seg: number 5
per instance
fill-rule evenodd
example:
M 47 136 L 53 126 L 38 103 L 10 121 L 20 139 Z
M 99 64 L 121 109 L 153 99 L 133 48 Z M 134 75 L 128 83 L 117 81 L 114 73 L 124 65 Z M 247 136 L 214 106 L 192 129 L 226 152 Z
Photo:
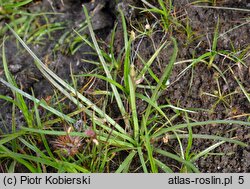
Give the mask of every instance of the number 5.
M 239 184 L 243 184 L 244 182 L 244 176 L 239 176 L 238 181 Z

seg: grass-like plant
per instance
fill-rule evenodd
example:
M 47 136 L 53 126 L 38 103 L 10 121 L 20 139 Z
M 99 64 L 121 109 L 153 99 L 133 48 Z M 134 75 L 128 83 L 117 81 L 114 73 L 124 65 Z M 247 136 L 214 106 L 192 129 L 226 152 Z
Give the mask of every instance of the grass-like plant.
M 91 24 L 91 20 L 86 8 L 83 7 L 92 42 L 88 41 L 78 33 L 82 40 L 94 49 L 99 59 L 99 69 L 97 73 L 72 76 L 73 80 L 78 77 L 95 77 L 105 81 L 108 85 L 106 93 L 107 97 L 104 107 L 100 107 L 77 90 L 76 85 L 72 86 L 60 78 L 43 63 L 12 28 L 8 26 L 17 39 L 34 59 L 34 63 L 44 76 L 60 93 L 71 101 L 78 108 L 73 112 L 67 115 L 42 101 L 19 89 L 8 69 L 7 62 L 5 55 L 4 42 L 2 46 L 2 59 L 7 82 L 0 77 L 0 82 L 12 89 L 13 97 L 0 96 L 3 99 L 13 104 L 13 110 L 17 107 L 25 117 L 26 125 L 21 126 L 19 130 L 14 130 L 17 125 L 13 124 L 13 132 L 2 136 L 0 142 L 0 160 L 6 172 L 17 172 L 17 165 L 21 165 L 30 172 L 107 172 L 112 171 L 116 173 L 138 171 L 158 173 L 159 171 L 168 172 L 174 171 L 167 162 L 162 162 L 160 155 L 178 161 L 180 172 L 200 172 L 195 165 L 195 161 L 213 150 L 225 142 L 233 143 L 244 147 L 248 146 L 235 139 L 226 138 L 219 136 L 194 134 L 191 128 L 213 124 L 235 124 L 249 126 L 249 122 L 229 120 L 210 120 L 203 122 L 191 122 L 189 115 L 196 112 L 169 104 L 159 105 L 158 101 L 163 91 L 167 90 L 169 78 L 175 65 L 178 52 L 178 45 L 176 39 L 170 38 L 174 48 L 171 58 L 159 78 L 153 73 L 150 67 L 161 51 L 165 50 L 166 42 L 160 45 L 150 59 L 144 62 L 144 67 L 139 71 L 131 59 L 132 44 L 136 37 L 135 33 L 128 34 L 126 20 L 121 10 L 120 12 L 124 35 L 124 48 L 121 53 L 124 59 L 117 59 L 112 48 L 107 52 L 101 50 Z M 218 141 L 206 149 L 199 152 L 192 152 L 192 146 L 195 138 L 202 139 L 208 139 Z M 180 152 L 174 153 L 165 150 L 157 145 L 157 141 L 164 140 L 164 144 L 173 139 L 178 141 Z M 116 104 L 123 121 L 118 121 L 107 113 L 107 104 L 111 101 Z M 139 86 L 151 91 L 146 94 L 138 91 L 139 84 L 146 74 L 155 77 L 156 85 L 149 84 Z M 52 117 L 44 122 L 39 113 L 39 105 L 58 118 Z M 120 158 L 120 153 L 124 153 L 122 159 L 115 170 L 110 170 L 110 163 L 115 162 L 114 158 Z M 83 120 L 84 124 L 77 130 L 76 125 L 84 111 L 88 122 Z M 138 99 L 146 103 L 146 108 L 139 116 Z M 173 124 L 176 118 L 184 115 L 186 122 L 178 124 Z M 166 113 L 166 109 L 173 109 L 176 115 L 169 117 Z M 30 109 L 24 97 L 34 102 L 34 107 Z M 138 169 L 132 169 L 131 164 L 139 161 Z M 117 78 L 118 68 L 122 75 L 122 83 Z M 188 145 L 184 148 L 181 139 L 188 139 Z M 60 131 L 54 127 L 55 123 L 61 125 Z M 63 147 L 67 151 L 53 150 L 56 146 L 58 150 Z M 113 34 L 111 44 L 115 40 Z M 56 138 L 52 144 L 52 138 Z M 107 59 L 113 66 L 108 64 Z M 13 118 L 16 116 L 13 111 Z
M 61 14 L 59 13 L 44 12 L 42 13 L 33 13 L 26 10 L 25 11 L 25 6 L 27 6 L 33 2 L 33 0 L 23 0 L 19 1 L 15 0 L 1 0 L 0 3 L 0 19 L 4 19 L 11 27 L 15 29 L 19 36 L 22 36 L 24 40 L 28 43 L 38 44 L 42 44 L 45 39 L 45 36 L 49 36 L 50 39 L 52 31 L 61 30 L 65 28 L 64 23 L 49 23 L 48 15 L 52 15 Z M 3 37 L 8 29 L 8 27 L 4 25 L 0 28 L 0 37 Z M 40 24 L 41 21 L 45 23 L 46 24 Z

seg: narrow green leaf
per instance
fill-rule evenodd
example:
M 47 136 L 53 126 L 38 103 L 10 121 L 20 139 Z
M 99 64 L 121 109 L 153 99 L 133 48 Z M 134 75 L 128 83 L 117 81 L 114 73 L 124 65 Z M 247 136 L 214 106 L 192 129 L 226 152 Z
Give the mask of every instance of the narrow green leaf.
M 207 148 L 196 155 L 190 159 L 191 162 L 195 162 L 197 160 L 201 157 L 207 154 L 211 151 L 223 144 L 225 143 L 225 141 L 221 141 Z
M 129 86 L 130 96 L 129 94 L 130 100 L 131 109 L 132 113 L 133 125 L 134 138 L 138 143 L 139 139 L 139 127 L 137 111 L 136 101 L 135 94 L 135 85 L 133 81 L 132 80 L 131 76 L 129 76 Z
M 250 122 L 239 121 L 233 120 L 207 120 L 209 121 L 199 122 L 195 122 L 189 123 L 190 128 L 191 127 L 194 127 L 206 125 L 215 124 L 225 124 L 232 125 L 234 124 L 244 126 L 242 125 L 250 127 Z M 175 131 L 179 129 L 187 128 L 187 124 L 185 123 L 183 124 L 175 125 L 161 130 L 153 134 L 152 138 L 156 138 L 161 135 L 167 133 L 171 131 Z
M 85 14 L 89 29 L 91 37 L 95 47 L 95 49 L 97 53 L 101 63 L 105 72 L 107 77 L 112 80 L 113 80 L 112 76 L 111 75 L 107 65 L 102 54 L 96 39 L 91 22 L 89 17 L 88 12 L 85 6 L 83 5 L 84 12 Z M 127 118 L 127 114 L 124 106 L 119 93 L 115 85 L 111 84 L 111 87 L 113 91 L 115 98 L 117 102 L 117 104 L 121 113 L 126 125 L 126 128 L 130 128 L 130 124 L 128 119 Z M 125 130 L 121 127 L 117 128 L 122 132 L 125 133 Z M 118 127 L 118 124 L 115 124 L 115 127 Z
M 158 167 L 166 173 L 173 173 L 172 169 L 167 166 L 167 165 L 163 163 L 159 160 L 158 159 L 154 159 Z
M 141 163 L 144 173 L 148 173 L 147 167 L 145 162 L 142 150 L 142 148 L 140 147 L 137 148 L 138 152 L 138 153 Z
M 155 150 L 155 152 L 170 158 L 175 160 L 183 164 L 191 169 L 196 173 L 199 173 L 199 170 L 189 161 L 187 161 L 183 159 L 176 155 L 166 151 L 160 150 L 162 149 L 155 148 L 154 152 Z
M 31 50 L 25 43 L 10 26 L 7 25 L 8 27 L 18 40 L 35 60 L 35 63 L 38 68 L 53 85 L 73 102 L 77 105 L 79 105 L 79 104 L 78 100 L 68 93 L 65 89 L 65 88 L 68 90 L 80 99 L 95 111 L 102 117 L 105 119 L 118 130 L 122 133 L 126 133 L 124 129 L 114 120 L 106 114 L 92 102 L 81 94 L 81 93 L 75 91 L 75 89 L 68 84 L 63 80 L 51 71 L 48 67 L 44 65 L 41 61 Z M 93 112 L 88 110 L 87 107 L 85 113 L 91 117 L 93 116 Z M 118 94 L 118 98 L 120 98 L 119 93 L 114 91 L 115 94 Z M 75 122 L 75 121 L 70 118 L 70 122 Z M 80 108 L 85 107 L 81 104 L 80 103 L 81 107 Z M 97 43 L 96 41 L 96 45 L 98 46 Z M 102 56 L 102 60 L 104 60 L 103 58 Z M 120 105 L 122 105 L 123 106 L 121 102 Z
M 131 163 L 134 157 L 137 152 L 133 150 L 133 151 L 130 152 L 130 153 L 126 158 L 115 172 L 116 173 L 126 172 L 126 170 L 128 170 Z

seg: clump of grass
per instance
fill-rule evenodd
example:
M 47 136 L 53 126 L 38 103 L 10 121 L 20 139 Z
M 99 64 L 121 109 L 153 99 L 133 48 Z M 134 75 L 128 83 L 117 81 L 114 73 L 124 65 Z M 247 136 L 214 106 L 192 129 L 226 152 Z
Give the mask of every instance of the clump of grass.
M 28 43 L 39 44 L 43 44 L 43 41 L 48 38 L 47 37 L 51 38 L 51 33 L 57 30 L 61 30 L 65 28 L 64 23 L 50 23 L 48 17 L 48 15 L 53 15 L 58 14 L 60 13 L 52 13 L 48 12 L 38 13 L 33 13 L 26 10 L 28 5 L 32 4 L 33 0 L 24 0 L 20 1 L 14 0 L 2 0 L 0 3 L 0 18 L 6 21 L 11 27 L 15 29 L 19 36 L 24 37 L 24 40 Z M 8 29 L 7 25 L 3 25 L 0 30 L 0 37 L 3 37 Z M 41 24 L 41 23 L 45 23 L 46 24 Z
M 220 83 L 219 80 L 219 74 L 215 72 L 214 77 L 216 81 L 217 86 L 217 90 L 215 90 L 213 94 L 206 92 L 202 92 L 201 95 L 206 95 L 214 98 L 217 99 L 213 105 L 212 103 L 211 113 L 213 113 L 218 104 L 222 103 L 226 110 L 232 107 L 232 103 L 233 95 L 237 94 L 239 92 L 236 90 L 232 92 L 227 93 L 229 94 L 224 94 L 224 93 L 221 89 Z
M 165 31 L 171 33 L 173 30 L 174 28 L 177 32 L 179 29 L 179 28 L 183 29 L 185 28 L 178 17 L 177 17 L 175 8 L 173 5 L 173 4 L 172 0 L 162 1 L 164 0 L 158 0 L 157 2 L 159 6 L 155 6 L 145 0 L 142 0 L 142 2 L 149 8 L 137 8 L 142 10 L 142 14 L 144 12 L 148 12 L 151 14 L 156 14 L 160 16 L 160 24 Z
M 81 39 L 92 47 L 96 52 L 100 61 L 98 73 L 72 76 L 73 80 L 78 77 L 95 77 L 107 82 L 106 101 L 102 108 L 79 92 L 75 85 L 71 86 L 59 77 L 42 62 L 12 28 L 8 26 L 17 39 L 35 60 L 35 65 L 54 87 L 73 103 L 78 108 L 73 112 L 67 115 L 51 106 L 20 90 L 8 70 L 4 47 L 2 53 L 5 72 L 7 82 L 0 77 L 0 82 L 12 89 L 13 97 L 0 96 L 0 98 L 5 99 L 21 110 L 26 120 L 26 126 L 21 126 L 19 130 L 3 136 L 0 141 L 0 161 L 4 163 L 8 172 L 16 171 L 16 165 L 20 164 L 31 172 L 49 172 L 52 168 L 53 172 L 109 172 L 109 167 L 116 155 L 123 151 L 126 156 L 114 172 L 131 172 L 131 164 L 138 159 L 141 165 L 137 168 L 145 173 L 152 172 L 156 173 L 161 170 L 165 172 L 173 172 L 172 168 L 165 162 L 158 158 L 158 154 L 172 159 L 178 162 L 180 172 L 200 172 L 195 165 L 196 161 L 227 141 L 244 147 L 248 145 L 237 140 L 218 136 L 193 134 L 192 128 L 200 126 L 214 124 L 236 124 L 250 126 L 249 122 L 226 120 L 210 120 L 202 122 L 191 122 L 189 115 L 196 112 L 169 104 L 159 105 L 158 101 L 163 91 L 167 89 L 169 78 L 175 65 L 178 52 L 178 45 L 176 39 L 172 37 L 168 42 L 163 42 L 156 50 L 150 59 L 144 62 L 144 67 L 140 69 L 136 68 L 132 58 L 132 44 L 137 38 L 136 34 L 131 31 L 131 35 L 128 34 L 126 20 L 121 10 L 120 12 L 124 36 L 124 47 L 121 52 L 123 59 L 117 59 L 112 48 L 107 52 L 101 50 L 93 30 L 88 12 L 84 6 L 84 11 L 91 37 L 92 43 L 78 33 Z M 150 68 L 153 62 L 168 43 L 172 44 L 174 49 L 170 59 L 159 78 L 154 74 Z M 58 130 L 52 126 L 57 123 L 62 126 L 65 121 L 70 129 L 75 127 L 82 111 L 86 114 L 88 122 L 84 121 L 85 132 L 76 128 L 72 131 Z M 201 152 L 193 153 L 191 149 L 195 138 L 219 141 Z M 180 153 L 173 153 L 163 150 L 156 142 L 164 139 L 165 143 L 175 139 L 179 142 Z M 117 121 L 107 113 L 108 102 L 116 103 L 123 121 Z M 38 105 L 60 118 L 43 122 L 39 114 Z M 152 76 L 156 82 L 155 87 L 150 84 L 140 84 L 142 88 L 149 89 L 149 93 L 139 92 L 138 87 L 146 74 Z M 59 148 L 66 148 L 66 156 L 55 152 L 49 140 L 50 136 L 57 137 L 54 147 Z M 138 99 L 146 102 L 146 109 L 139 116 Z M 184 114 L 185 116 L 184 123 L 174 124 L 174 120 Z M 177 114 L 169 118 L 164 109 L 172 109 Z M 29 109 L 24 97 L 34 102 L 34 109 Z M 182 142 L 183 138 L 188 139 L 188 146 L 184 148 Z M 117 78 L 117 72 L 121 73 L 122 83 Z M 113 31 L 111 43 L 111 48 L 115 39 Z M 112 67 L 108 64 L 107 60 L 116 66 Z M 167 19 L 166 14 L 162 19 Z

